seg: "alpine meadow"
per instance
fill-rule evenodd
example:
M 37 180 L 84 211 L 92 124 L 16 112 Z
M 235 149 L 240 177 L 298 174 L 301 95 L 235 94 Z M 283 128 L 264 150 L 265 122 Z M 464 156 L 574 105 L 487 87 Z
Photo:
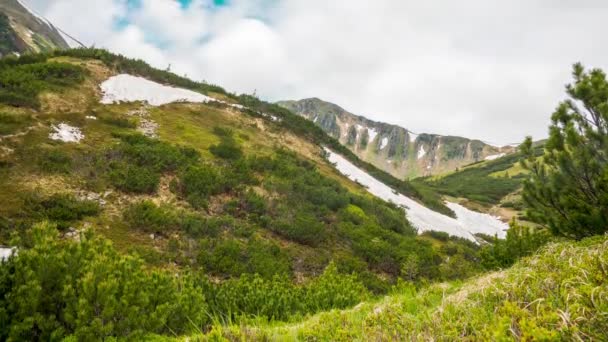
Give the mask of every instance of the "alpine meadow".
M 511 65 L 532 56 L 509 44 L 517 30 L 471 19 L 472 28 L 502 37 L 502 56 L 486 55 L 490 45 L 478 31 L 462 41 L 461 10 L 448 15 L 448 4 L 381 1 L 373 6 L 362 0 L 348 5 L 322 3 L 245 1 L 104 0 L 98 2 L 0 0 L 0 341 L 604 341 L 608 339 L 608 79 L 602 67 L 556 60 L 544 65 L 524 66 L 527 96 L 513 88 L 521 72 Z M 582 4 L 543 10 L 578 20 L 577 33 L 588 30 L 584 18 L 596 17 Z M 525 20 L 541 9 L 529 4 L 529 15 L 503 3 L 504 14 L 473 1 L 478 14 Z M 548 38 L 560 29 L 549 23 L 527 38 L 540 55 L 553 51 Z M 381 56 L 384 42 L 399 52 L 403 43 L 391 33 L 392 27 L 412 39 L 405 55 Z M 608 59 L 608 51 L 574 44 L 581 61 Z M 439 64 L 442 46 L 456 70 L 438 76 L 431 70 Z M 328 14 L 345 22 L 318 35 Z M 376 106 L 378 113 L 360 116 L 317 95 L 365 112 Z M 541 116 L 545 136 L 528 136 L 536 132 L 536 116 Z M 467 63 L 479 63 L 478 74 L 465 72 Z M 310 34 L 317 44 L 303 50 L 296 38 L 305 45 Z M 351 26 L 351 21 L 365 18 L 369 27 Z M 560 94 L 535 97 L 543 87 Z M 608 7 L 598 4 L 593 10 L 608 15 Z M 565 89 L 558 81 L 571 68 Z M 417 73 L 434 84 L 429 90 Z M 314 18 L 304 30 L 301 18 Z M 398 68 L 423 61 L 419 68 Z M 481 66 L 489 56 L 497 64 Z M 490 74 L 493 82 L 476 84 Z M 410 33 L 430 39 L 420 43 Z M 348 45 L 335 37 L 351 37 Z M 215 84 L 223 81 L 236 92 Z M 485 141 L 493 134 L 500 143 Z M 240 90 L 255 83 L 255 91 Z M 463 103 L 474 99 L 484 106 Z

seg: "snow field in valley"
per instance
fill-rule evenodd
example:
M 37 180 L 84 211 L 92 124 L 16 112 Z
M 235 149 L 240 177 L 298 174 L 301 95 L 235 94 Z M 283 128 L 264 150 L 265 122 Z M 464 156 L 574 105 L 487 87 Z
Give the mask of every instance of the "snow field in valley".
M 432 230 L 445 232 L 452 235 L 475 241 L 473 234 L 478 233 L 484 233 L 492 236 L 496 235 L 503 239 L 506 235 L 507 224 L 501 221 L 497 217 L 472 211 L 456 203 L 447 202 L 446 205 L 456 213 L 456 219 L 450 217 L 434 211 L 403 195 L 395 192 L 389 187 L 371 176 L 351 163 L 343 157 L 326 148 L 329 161 L 335 165 L 338 171 L 352 180 L 358 182 L 367 188 L 370 193 L 384 200 L 395 203 L 405 209 L 409 222 L 420 232 Z

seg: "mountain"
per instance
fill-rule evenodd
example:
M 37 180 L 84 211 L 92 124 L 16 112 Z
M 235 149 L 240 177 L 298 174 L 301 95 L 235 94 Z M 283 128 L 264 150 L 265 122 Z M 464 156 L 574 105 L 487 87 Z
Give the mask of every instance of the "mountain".
M 479 140 L 473 140 L 460 137 L 421 133 L 417 134 L 405 128 L 395 125 L 373 121 L 361 116 L 349 112 L 337 105 L 315 98 L 296 101 L 280 101 L 278 104 L 312 121 L 351 150 L 360 158 L 391 174 L 400 179 L 409 179 L 422 176 L 433 175 L 452 171 L 462 166 L 487 159 L 494 159 L 514 151 L 513 147 L 497 147 L 489 145 Z
M 0 0 L 0 56 L 5 56 L 11 54 L 20 54 L 30 52 L 47 52 L 56 49 L 65 49 L 69 47 L 59 31 L 55 26 L 29 9 L 25 4 L 18 0 Z

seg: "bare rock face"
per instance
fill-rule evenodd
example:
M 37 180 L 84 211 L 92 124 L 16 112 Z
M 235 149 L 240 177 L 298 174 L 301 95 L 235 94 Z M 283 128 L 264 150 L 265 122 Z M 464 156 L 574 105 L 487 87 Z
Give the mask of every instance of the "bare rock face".
M 25 4 L 17 0 L 0 0 L 0 56 L 4 56 L 12 54 L 20 54 L 30 52 L 45 52 L 57 49 L 66 49 L 70 47 L 57 28 L 45 19 L 41 17 L 26 7 Z
M 513 152 L 514 148 L 509 146 L 503 147 L 492 146 L 480 141 L 460 137 L 421 133 L 417 134 L 403 127 L 375 121 L 351 113 L 336 105 L 316 98 L 294 101 L 283 101 L 278 104 L 314 122 L 325 131 L 350 149 L 362 159 L 402 179 L 433 175 L 451 171 L 468 164 Z

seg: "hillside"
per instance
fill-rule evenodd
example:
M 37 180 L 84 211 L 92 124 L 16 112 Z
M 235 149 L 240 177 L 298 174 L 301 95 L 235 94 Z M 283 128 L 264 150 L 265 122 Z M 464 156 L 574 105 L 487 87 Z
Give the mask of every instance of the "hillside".
M 438 175 L 418 178 L 411 182 L 418 188 L 429 188 L 471 209 L 492 214 L 500 217 L 509 222 L 512 218 L 525 219 L 524 206 L 521 196 L 521 192 L 524 180 L 527 179 L 528 173 L 522 166 L 520 162 L 523 156 L 520 150 L 493 160 L 487 160 L 470 164 L 447 173 Z M 537 157 L 543 154 L 544 141 L 535 142 L 534 153 Z
M 458 137 L 422 133 L 416 134 L 403 127 L 370 120 L 362 116 L 353 114 L 334 104 L 315 98 L 296 101 L 282 101 L 277 103 L 312 121 L 355 153 L 360 158 L 391 174 L 400 179 L 407 179 L 444 173 L 471 163 L 495 158 L 513 152 L 514 148 L 508 146 L 499 148 L 486 144 L 481 141 Z
M 288 320 L 327 309 L 348 307 L 375 294 L 385 293 L 402 276 L 433 281 L 465 278 L 485 270 L 479 262 L 480 245 L 467 240 L 428 230 L 447 230 L 438 220 L 427 226 L 412 225 L 404 208 L 373 196 L 361 183 L 348 179 L 329 159 L 323 147 L 330 148 L 367 176 L 385 182 L 390 195 L 399 194 L 435 217 L 457 221 L 423 206 L 438 199 L 363 162 L 312 123 L 284 109 L 249 96 L 235 96 L 216 86 L 192 81 L 101 50 L 81 49 L 0 59 L 0 125 L 0 241 L 3 258 L 17 252 L 0 273 L 4 312 L 0 310 L 0 324 L 9 324 L 0 331 L 17 339 L 31 339 L 32 324 L 41 329 L 40 336 L 63 335 L 58 326 L 69 325 L 69 333 L 90 337 L 88 317 L 71 322 L 73 298 L 66 292 L 47 295 L 68 285 L 83 296 L 88 272 L 100 272 L 97 279 L 106 279 L 103 269 L 88 269 L 100 261 L 110 267 L 133 267 L 120 276 L 145 283 L 164 282 L 169 298 L 141 284 L 138 295 L 155 298 L 151 307 L 133 302 L 127 288 L 121 290 L 126 302 L 153 312 L 167 325 L 153 326 L 154 321 L 125 320 L 149 333 L 205 331 L 215 319 L 235 320 L 256 315 L 265 320 Z M 192 315 L 176 316 L 175 294 L 195 301 L 179 290 L 183 286 L 201 288 L 210 296 L 199 300 L 212 313 L 204 315 L 193 306 Z M 26 279 L 41 286 L 41 292 L 10 292 Z M 110 336 L 139 336 L 142 330 L 123 331 L 114 325 L 106 328 Z M 38 300 L 33 309 L 11 304 L 14 296 Z M 38 309 L 40 322 L 21 321 Z M 38 267 L 56 267 L 50 279 Z M 121 311 L 107 303 L 108 314 Z M 54 261 L 39 263 L 39 254 Z M 278 303 L 270 300 L 276 296 L 284 296 Z M 196 319 L 195 327 L 186 322 Z M 170 301 L 174 309 L 165 309 Z
M 69 47 L 59 31 L 49 22 L 29 10 L 23 3 L 18 0 L 2 0 L 0 3 L 0 57 L 12 54 L 19 54 L 35 52 L 47 52 L 56 49 L 65 49 Z
M 316 341 L 421 340 L 462 341 L 499 340 L 605 340 L 608 323 L 605 315 L 608 310 L 608 277 L 605 271 L 608 266 L 608 237 L 593 237 L 578 243 L 566 242 L 550 244 L 536 255 L 524 259 L 511 268 L 477 277 L 464 282 L 445 283 L 419 288 L 406 284 L 399 286 L 389 295 L 377 301 L 364 302 L 351 309 L 321 313 L 309 319 L 289 324 L 230 326 L 217 326 L 206 336 L 190 337 L 186 340 L 216 340 L 219 336 L 229 340 Z

